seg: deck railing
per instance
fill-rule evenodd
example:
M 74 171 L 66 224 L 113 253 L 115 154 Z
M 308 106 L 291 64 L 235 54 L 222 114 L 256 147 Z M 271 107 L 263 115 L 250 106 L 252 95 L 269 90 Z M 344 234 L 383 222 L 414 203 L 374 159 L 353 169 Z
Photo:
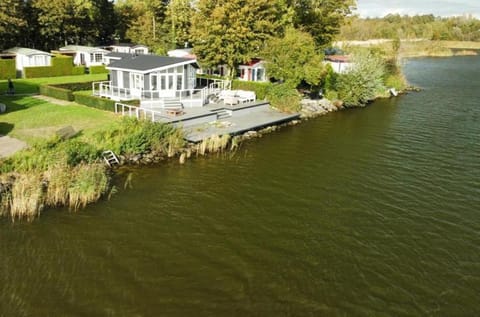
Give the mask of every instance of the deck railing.
M 115 105 L 115 113 L 120 114 L 124 116 L 134 117 L 140 119 L 150 120 L 153 122 L 168 122 L 171 118 L 164 115 L 162 111 L 144 108 L 139 107 L 125 104 L 116 102 Z

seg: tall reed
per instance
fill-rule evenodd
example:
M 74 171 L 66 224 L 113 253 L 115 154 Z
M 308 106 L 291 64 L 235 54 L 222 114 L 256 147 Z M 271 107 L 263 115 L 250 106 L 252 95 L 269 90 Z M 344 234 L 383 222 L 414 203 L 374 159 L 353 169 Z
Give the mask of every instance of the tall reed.
M 31 221 L 37 216 L 39 215 L 44 206 L 43 201 L 43 185 L 42 178 L 40 173 L 30 173 L 26 174 L 19 174 L 12 186 L 9 206 L 10 211 L 9 212 L 12 220 L 24 218 Z
M 68 188 L 68 206 L 73 210 L 77 210 L 84 207 L 89 203 L 97 201 L 108 189 L 109 179 L 106 173 L 106 168 L 104 164 L 100 163 L 94 164 L 82 164 L 75 167 L 72 171 L 72 178 L 73 180 Z

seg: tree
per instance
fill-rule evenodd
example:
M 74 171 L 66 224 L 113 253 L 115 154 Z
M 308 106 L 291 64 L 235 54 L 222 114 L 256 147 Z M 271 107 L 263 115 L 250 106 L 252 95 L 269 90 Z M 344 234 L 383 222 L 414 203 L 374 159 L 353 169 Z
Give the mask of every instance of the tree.
M 172 48 L 183 47 L 187 41 L 188 43 L 190 39 L 191 18 L 194 14 L 194 10 L 191 4 L 191 0 L 170 0 L 167 8 L 164 25 L 164 29 L 168 34 L 168 38 Z
M 17 46 L 21 36 L 27 24 L 25 19 L 25 15 L 24 10 L 25 4 L 23 0 L 2 0 L 0 3 L 0 38 L 2 39 L 0 42 L 0 49 L 4 49 L 13 46 Z
M 199 0 L 197 4 L 197 10 L 192 22 L 191 34 L 195 53 L 204 67 L 213 67 L 219 65 L 227 65 L 229 77 L 233 78 L 237 65 L 247 62 L 258 55 L 263 47 L 265 41 L 272 36 L 281 32 L 284 11 L 277 1 L 265 0 L 232 0 L 228 1 L 218 0 Z
M 337 85 L 338 97 L 344 102 L 346 106 L 363 106 L 376 97 L 380 93 L 386 89 L 383 83 L 383 78 L 385 74 L 385 64 L 382 57 L 369 50 L 360 50 L 354 55 L 352 68 L 346 73 L 339 76 L 337 80 Z
M 278 38 L 273 38 L 268 41 L 262 55 L 266 62 L 267 72 L 270 77 L 283 81 L 290 87 L 296 88 L 303 80 L 311 85 L 318 85 L 320 80 L 323 67 L 322 63 L 323 59 L 321 55 L 316 52 L 314 40 L 310 34 L 293 28 L 294 27 L 287 27 L 284 37 Z
M 120 40 L 125 40 L 143 44 L 148 46 L 154 51 L 164 54 L 166 37 L 162 32 L 162 25 L 165 19 L 166 3 L 162 0 L 148 0 L 144 1 L 138 0 L 124 0 L 117 3 L 115 8 L 118 16 L 117 35 Z
M 109 24 L 114 25 L 113 10 L 113 4 L 106 0 L 31 0 L 31 4 L 34 11 L 34 18 L 38 24 L 38 30 L 45 49 L 52 49 L 62 45 L 71 44 L 90 44 L 94 45 L 100 42 L 106 42 L 112 37 L 113 29 Z
M 354 0 L 286 0 L 290 10 L 294 12 L 293 23 L 296 28 L 301 29 L 311 34 L 318 47 L 324 47 L 330 43 L 331 43 L 336 34 L 338 34 L 346 16 L 350 14 L 355 2 Z

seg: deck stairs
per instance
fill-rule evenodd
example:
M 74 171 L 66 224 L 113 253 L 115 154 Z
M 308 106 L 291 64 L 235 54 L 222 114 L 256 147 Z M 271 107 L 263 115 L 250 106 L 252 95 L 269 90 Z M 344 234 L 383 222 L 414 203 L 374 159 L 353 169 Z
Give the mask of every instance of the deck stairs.
M 232 116 L 232 111 L 225 109 L 218 109 L 213 111 L 214 112 L 217 114 L 217 120 L 219 120 L 227 118 Z
M 114 153 L 113 151 L 109 150 L 102 152 L 102 155 L 105 161 L 109 167 L 111 167 L 115 165 L 119 165 L 120 163 L 117 157 Z
M 183 107 L 183 105 L 179 98 L 167 98 L 163 99 L 164 108 L 167 109 L 182 109 Z

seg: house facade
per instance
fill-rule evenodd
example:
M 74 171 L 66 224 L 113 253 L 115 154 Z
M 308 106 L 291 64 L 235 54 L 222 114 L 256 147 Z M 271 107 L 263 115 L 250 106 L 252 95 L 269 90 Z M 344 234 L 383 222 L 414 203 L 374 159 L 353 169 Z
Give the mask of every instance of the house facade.
M 196 81 L 196 72 L 199 67 L 195 59 L 180 58 L 164 56 L 150 55 L 137 55 L 112 53 L 116 59 L 110 59 L 110 64 L 106 67 L 109 71 L 110 81 L 94 84 L 94 94 L 117 100 L 140 99 L 144 105 L 148 100 L 153 102 L 175 98 L 182 101 L 185 107 L 203 106 L 204 96 L 200 96 L 201 92 L 199 89 L 195 89 Z
M 113 52 L 117 53 L 138 54 L 136 55 L 145 54 L 149 54 L 149 50 L 147 46 L 139 44 L 127 43 L 118 43 L 120 44 L 109 45 L 108 49 Z
M 326 55 L 325 58 L 325 64 L 330 64 L 334 72 L 339 73 L 344 73 L 348 71 L 351 67 L 352 63 L 351 64 L 349 56 L 343 55 Z
M 73 56 L 73 63 L 78 66 L 84 66 L 88 67 L 95 66 L 99 66 L 104 64 L 104 56 L 110 52 L 101 48 L 85 46 L 75 45 L 67 45 L 69 46 L 62 47 L 57 51 L 62 54 L 65 55 Z
M 42 51 L 34 49 L 18 47 L 15 47 L 10 49 L 4 50 L 3 53 L 10 54 L 15 56 L 17 74 L 22 75 L 25 67 L 50 66 L 51 66 L 51 62 L 52 54 Z
M 265 82 L 269 80 L 266 75 L 265 62 L 260 59 L 252 59 L 249 63 L 243 64 L 238 67 L 238 79 L 246 81 Z

